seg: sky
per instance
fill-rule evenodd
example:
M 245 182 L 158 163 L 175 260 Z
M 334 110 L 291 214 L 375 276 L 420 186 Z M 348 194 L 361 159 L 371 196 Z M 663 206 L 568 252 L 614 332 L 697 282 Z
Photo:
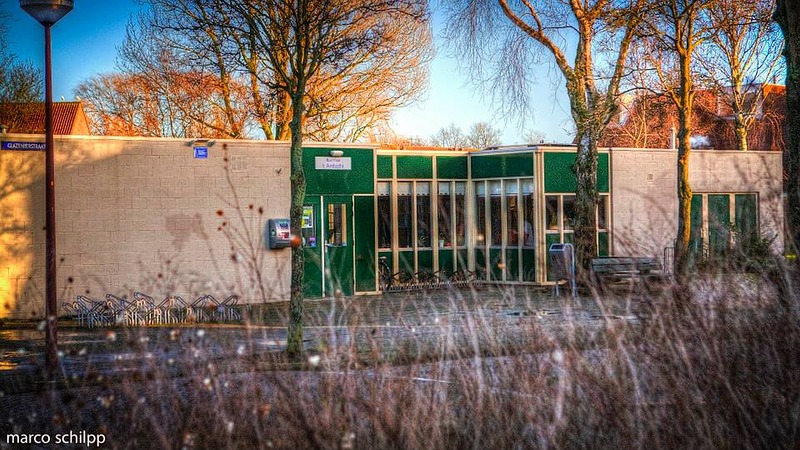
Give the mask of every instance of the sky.
M 542 70 L 535 95 L 541 101 L 534 107 L 533 116 L 526 119 L 522 125 L 515 119 L 506 121 L 497 114 L 490 98 L 484 98 L 463 72 L 459 70 L 458 63 L 441 44 L 440 31 L 441 19 L 434 13 L 434 32 L 437 49 L 435 58 L 430 68 L 430 83 L 428 91 L 418 103 L 396 111 L 391 125 L 397 134 L 409 137 L 428 138 L 440 129 L 454 123 L 465 131 L 475 122 L 487 122 L 501 131 L 504 146 L 523 143 L 524 130 L 535 130 L 543 134 L 549 142 L 563 143 L 571 140 L 568 132 L 570 121 L 566 96 L 560 79 L 550 79 L 546 69 Z M 75 86 L 96 74 L 114 72 L 117 49 L 123 43 L 127 21 L 141 8 L 135 0 L 74 0 L 74 9 L 52 27 L 53 100 L 73 100 Z M 0 0 L 1 9 L 11 14 L 11 19 L 7 24 L 11 50 L 20 60 L 27 61 L 40 68 L 44 65 L 44 34 L 42 26 L 20 8 L 18 0 Z

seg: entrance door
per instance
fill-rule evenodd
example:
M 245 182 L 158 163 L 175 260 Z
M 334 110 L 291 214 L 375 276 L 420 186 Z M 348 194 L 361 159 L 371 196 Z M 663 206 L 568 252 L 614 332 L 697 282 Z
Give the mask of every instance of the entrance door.
M 324 296 L 343 295 L 352 295 L 354 291 L 353 286 L 353 233 L 352 196 L 325 196 L 322 205 L 323 227 L 324 235 L 323 252 L 325 287 Z

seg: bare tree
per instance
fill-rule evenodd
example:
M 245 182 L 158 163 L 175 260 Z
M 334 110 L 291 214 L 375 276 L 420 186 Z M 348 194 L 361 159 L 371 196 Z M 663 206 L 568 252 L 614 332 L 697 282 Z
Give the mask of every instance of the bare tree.
M 675 274 L 680 277 L 686 274 L 688 267 L 689 245 L 691 229 L 691 206 L 692 192 L 689 180 L 689 159 L 692 147 L 691 142 L 695 95 L 695 74 L 693 68 L 693 56 L 703 41 L 709 38 L 711 30 L 704 26 L 703 16 L 714 0 L 654 0 L 648 9 L 648 15 L 644 25 L 645 37 L 642 41 L 645 50 L 649 52 L 649 59 L 660 80 L 661 86 L 676 108 L 678 117 L 677 143 L 678 213 L 678 227 L 675 248 Z
M 12 52 L 7 39 L 7 29 L 6 24 L 10 16 L 5 12 L 0 12 L 0 104 L 3 105 L 0 120 L 0 124 L 6 125 L 11 131 L 22 113 L 18 106 L 43 100 L 43 75 L 29 62 L 19 61 L 16 55 Z
M 191 137 L 202 136 L 213 138 L 225 138 L 238 137 L 244 121 L 243 112 L 229 117 L 219 105 L 220 99 L 224 94 L 217 78 L 196 72 L 182 71 L 174 73 L 167 84 L 160 83 L 147 76 L 134 74 L 103 74 L 95 76 L 75 87 L 75 95 L 83 100 L 92 133 L 101 135 Z M 228 86 L 226 90 L 235 92 L 234 96 L 244 103 L 245 89 L 241 86 Z
M 501 132 L 496 128 L 485 122 L 477 122 L 471 126 L 466 137 L 466 142 L 468 147 L 479 149 L 502 145 L 502 141 Z
M 784 154 L 784 164 L 785 176 L 784 189 L 786 193 L 786 221 L 788 233 L 786 244 L 787 253 L 795 256 L 795 281 L 800 282 L 800 222 L 800 4 L 792 0 L 777 0 L 774 18 L 780 26 L 784 37 L 784 52 L 786 67 L 786 102 L 788 111 L 786 121 L 786 150 Z
M 738 150 L 748 151 L 748 132 L 759 118 L 766 96 L 764 88 L 781 69 L 782 40 L 777 26 L 772 20 L 772 14 L 775 8 L 775 0 L 755 0 L 742 2 L 738 0 L 716 0 L 703 17 L 707 22 L 704 26 L 715 31 L 707 42 L 699 48 L 699 61 L 708 82 L 715 90 L 722 101 L 720 115 L 733 118 L 732 123 L 737 140 Z
M 523 138 L 524 142 L 531 144 L 542 144 L 548 141 L 547 140 L 546 133 L 540 130 L 534 129 L 530 129 L 523 132 Z
M 640 8 L 644 2 L 637 0 L 612 1 L 608 0 L 522 0 L 518 2 L 503 0 L 450 0 L 445 2 L 448 18 L 448 32 L 457 54 L 465 56 L 477 80 L 490 80 L 489 85 L 494 92 L 502 92 L 504 103 L 510 110 L 524 113 L 530 106 L 529 86 L 532 66 L 545 54 L 563 76 L 570 101 L 570 111 L 576 128 L 577 156 L 575 167 L 577 178 L 575 238 L 579 275 L 583 278 L 591 260 L 597 253 L 595 213 L 598 201 L 597 182 L 597 142 L 606 126 L 617 111 L 617 98 L 627 56 L 640 15 Z
M 452 123 L 450 125 L 442 128 L 433 134 L 430 138 L 432 145 L 439 147 L 451 148 L 456 149 L 468 146 L 468 141 L 461 128 Z
M 128 26 L 127 38 L 120 52 L 120 68 L 125 74 L 144 78 L 162 103 L 182 116 L 202 122 L 204 126 L 229 137 L 262 137 L 281 140 L 290 140 L 291 102 L 275 71 L 289 71 L 289 54 L 270 56 L 259 46 L 262 32 L 257 22 L 242 21 L 236 8 L 251 9 L 261 6 L 260 2 L 232 2 L 225 0 L 146 0 L 149 9 Z M 306 93 L 308 100 L 303 116 L 305 137 L 325 141 L 355 141 L 364 139 L 370 129 L 387 120 L 394 109 L 415 102 L 427 86 L 428 64 L 432 55 L 432 44 L 429 24 L 405 13 L 389 17 L 383 12 L 377 12 L 348 25 L 353 35 L 380 28 L 384 43 L 360 50 L 358 57 L 346 62 L 327 60 L 309 80 Z M 187 84 L 186 78 L 201 79 L 211 87 L 209 98 L 203 99 L 204 90 L 187 91 L 181 87 Z M 252 15 L 268 15 L 267 11 L 253 11 Z M 277 35 L 285 32 L 279 29 L 272 32 Z M 213 123 L 204 122 L 210 118 L 214 119 Z
M 247 30 L 254 40 L 254 46 L 263 56 L 270 69 L 259 73 L 259 80 L 268 85 L 272 83 L 277 92 L 284 93 L 288 96 L 291 115 L 289 126 L 291 133 L 291 205 L 290 212 L 291 232 L 297 241 L 292 250 L 290 310 L 287 351 L 290 356 L 302 354 L 303 312 L 304 251 L 299 244 L 306 187 L 302 144 L 305 114 L 313 105 L 313 99 L 309 99 L 313 81 L 319 77 L 334 79 L 344 74 L 359 61 L 365 61 L 391 40 L 385 37 L 393 28 L 384 21 L 373 22 L 374 17 L 407 17 L 423 23 L 427 20 L 427 2 L 422 0 L 330 0 L 323 2 L 311 0 L 256 0 L 245 2 L 231 0 L 225 2 L 230 14 L 228 25 L 237 31 Z M 367 29 L 358 25 L 366 22 L 375 24 Z

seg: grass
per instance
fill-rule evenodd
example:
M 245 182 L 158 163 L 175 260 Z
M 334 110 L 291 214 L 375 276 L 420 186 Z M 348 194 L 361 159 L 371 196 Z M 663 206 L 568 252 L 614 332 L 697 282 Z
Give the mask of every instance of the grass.
M 173 333 L 163 333 L 145 346 L 132 335 L 121 343 L 140 356 L 141 365 L 122 377 L 74 381 L 69 388 L 16 394 L 0 398 L 1 433 L 60 433 L 83 430 L 106 435 L 105 447 L 118 448 L 571 448 L 795 448 L 800 442 L 800 299 L 795 292 L 782 299 L 770 279 L 727 274 L 698 275 L 688 286 L 667 286 L 662 290 L 620 291 L 590 298 L 593 320 L 586 320 L 586 307 L 562 299 L 559 314 L 542 315 L 541 300 L 524 292 L 500 293 L 489 302 L 487 292 L 453 291 L 436 299 L 396 297 L 369 301 L 320 301 L 307 321 L 316 344 L 301 367 L 290 364 L 279 352 L 233 352 L 227 357 L 208 357 L 210 348 L 234 344 L 192 338 L 193 329 L 181 329 L 178 353 L 168 359 L 141 357 L 154 348 L 167 347 Z M 689 293 L 689 304 L 676 304 L 674 292 Z M 261 329 L 253 326 L 249 345 L 262 338 Z M 394 309 L 386 308 L 387 301 L 404 303 Z M 278 309 L 274 320 L 283 320 Z

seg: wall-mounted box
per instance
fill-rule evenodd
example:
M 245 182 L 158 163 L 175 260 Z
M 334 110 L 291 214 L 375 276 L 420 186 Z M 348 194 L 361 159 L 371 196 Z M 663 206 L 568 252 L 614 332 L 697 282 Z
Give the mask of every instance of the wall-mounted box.
M 272 249 L 283 248 L 289 247 L 291 244 L 290 219 L 269 219 L 267 223 L 268 247 Z

